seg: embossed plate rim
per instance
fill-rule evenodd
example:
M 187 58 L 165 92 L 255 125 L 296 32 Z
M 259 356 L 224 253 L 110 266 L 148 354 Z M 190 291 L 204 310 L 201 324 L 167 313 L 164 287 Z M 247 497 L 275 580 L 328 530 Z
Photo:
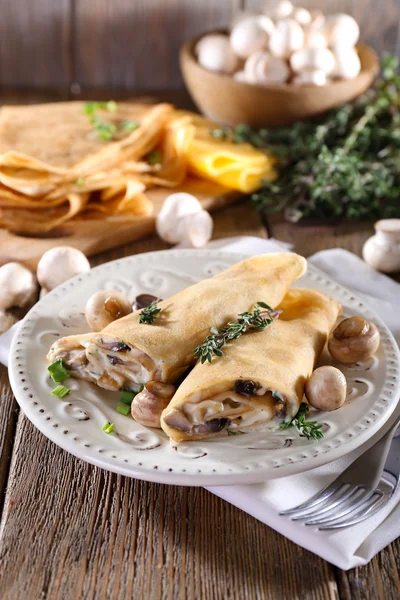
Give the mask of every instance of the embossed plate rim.
M 82 275 L 73 278 L 40 300 L 30 311 L 15 335 L 10 352 L 10 382 L 17 400 L 27 416 L 40 431 L 58 445 L 77 457 L 97 466 L 120 474 L 154 482 L 183 485 L 213 486 L 252 483 L 306 471 L 336 459 L 353 450 L 365 442 L 381 428 L 395 409 L 400 388 L 399 373 L 399 352 L 392 334 L 362 299 L 330 278 L 312 265 L 308 266 L 307 283 L 300 279 L 299 285 L 312 287 L 310 281 L 327 293 L 358 306 L 358 311 L 376 323 L 381 333 L 385 359 L 383 366 L 388 370 L 388 357 L 393 362 L 390 366 L 391 380 L 386 379 L 377 399 L 373 403 L 363 421 L 349 428 L 352 437 L 340 439 L 340 431 L 329 443 L 328 448 L 324 450 L 324 440 L 304 446 L 293 448 L 293 458 L 287 457 L 279 462 L 279 449 L 273 450 L 274 460 L 270 458 L 271 449 L 263 448 L 263 453 L 269 454 L 269 462 L 275 462 L 274 466 L 263 463 L 261 452 L 257 453 L 250 471 L 242 467 L 229 463 L 229 445 L 226 459 L 217 463 L 218 468 L 211 470 L 209 464 L 205 470 L 198 468 L 200 462 L 186 456 L 188 469 L 173 472 L 171 468 L 174 455 L 163 441 L 163 453 L 169 454 L 169 462 L 157 461 L 158 465 L 141 467 L 129 460 L 131 455 L 126 450 L 127 459 L 114 459 L 109 453 L 118 451 L 106 449 L 111 437 L 103 434 L 102 444 L 105 449 L 93 450 L 82 445 L 82 439 L 60 425 L 55 429 L 52 422 L 51 411 L 46 410 L 50 397 L 55 401 L 37 375 L 30 373 L 26 367 L 30 356 L 29 343 L 25 343 L 40 316 L 57 304 L 57 300 L 90 280 L 94 284 L 98 279 L 111 273 L 113 278 L 128 265 L 171 261 L 180 271 L 179 263 L 184 259 L 220 261 L 226 264 L 232 264 L 247 257 L 246 255 L 229 253 L 219 250 L 191 250 L 175 249 L 134 255 L 103 264 Z M 31 389 L 38 386 L 46 396 L 43 405 L 38 402 L 39 398 L 34 398 Z M 236 436 L 229 441 L 238 447 L 241 436 Z M 141 449 L 129 450 L 139 457 Z M 196 441 L 185 445 L 193 449 Z

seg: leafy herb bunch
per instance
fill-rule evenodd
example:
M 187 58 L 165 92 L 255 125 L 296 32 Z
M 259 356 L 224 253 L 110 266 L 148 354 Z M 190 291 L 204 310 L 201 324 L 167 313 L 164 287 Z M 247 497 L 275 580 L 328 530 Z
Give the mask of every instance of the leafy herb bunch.
M 237 321 L 230 322 L 220 331 L 215 327 L 210 327 L 210 335 L 207 336 L 202 344 L 195 348 L 193 352 L 194 356 L 199 359 L 201 363 L 207 362 L 212 362 L 213 355 L 219 357 L 223 355 L 222 349 L 228 341 L 239 338 L 251 328 L 262 330 L 266 329 L 278 317 L 280 312 L 273 309 L 267 304 L 263 302 L 257 302 L 253 311 L 239 314 Z
M 279 179 L 273 183 L 265 181 L 262 188 L 250 197 L 258 211 L 277 212 L 284 211 L 286 218 L 294 222 L 307 218 L 342 218 L 353 220 L 400 217 L 400 76 L 398 72 L 398 59 L 387 55 L 382 62 L 382 76 L 367 93 L 352 103 L 343 105 L 327 113 L 316 121 L 300 122 L 290 127 L 255 131 L 242 124 L 231 130 L 213 130 L 212 135 L 216 137 L 230 137 L 235 143 L 248 142 L 258 148 L 267 148 L 281 158 L 281 173 Z

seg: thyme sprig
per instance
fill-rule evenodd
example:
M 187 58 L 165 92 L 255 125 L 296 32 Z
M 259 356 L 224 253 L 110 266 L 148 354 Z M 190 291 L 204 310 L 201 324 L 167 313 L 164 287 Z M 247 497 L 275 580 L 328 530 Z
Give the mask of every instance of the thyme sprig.
M 238 143 L 248 142 L 256 148 L 267 149 L 280 158 L 280 178 L 275 182 L 264 181 L 262 188 L 250 197 L 257 211 L 270 213 L 283 212 L 288 221 L 296 222 L 302 219 L 323 219 L 340 218 L 355 220 L 400 217 L 400 75 L 398 71 L 399 62 L 396 57 L 387 56 L 382 59 L 382 75 L 368 92 L 353 102 L 330 111 L 317 120 L 297 123 L 290 127 L 254 130 L 246 125 L 239 125 L 233 129 L 213 129 L 211 135 Z
M 152 324 L 162 310 L 162 309 L 157 306 L 159 300 L 155 300 L 150 304 L 141 310 L 139 320 L 139 324 Z
M 241 337 L 250 327 L 259 330 L 265 330 L 279 315 L 279 311 L 274 310 L 267 304 L 263 302 L 257 302 L 253 311 L 239 314 L 237 321 L 230 322 L 220 331 L 214 327 L 210 328 L 210 335 L 207 336 L 202 344 L 195 348 L 193 352 L 194 356 L 199 359 L 201 363 L 212 362 L 213 355 L 219 357 L 223 355 L 222 349 L 228 341 Z
M 325 436 L 321 430 L 322 425 L 317 423 L 316 421 L 307 421 L 305 420 L 309 412 L 309 409 L 306 403 L 302 402 L 300 406 L 297 414 L 291 421 L 283 422 L 280 427 L 281 430 L 285 430 L 290 427 L 295 426 L 299 433 L 300 437 L 305 437 L 309 440 L 317 440 L 322 438 Z

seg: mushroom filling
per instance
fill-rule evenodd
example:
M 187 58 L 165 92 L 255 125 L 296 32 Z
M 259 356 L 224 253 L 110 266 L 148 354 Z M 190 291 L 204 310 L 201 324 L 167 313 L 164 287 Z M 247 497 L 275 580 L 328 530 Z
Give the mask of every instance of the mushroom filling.
M 168 426 L 186 433 L 201 434 L 214 434 L 228 428 L 232 431 L 255 427 L 268 423 L 274 428 L 278 428 L 281 421 L 287 414 L 287 399 L 285 395 L 275 390 L 270 390 L 252 381 L 237 380 L 231 390 L 219 392 L 214 395 L 209 391 L 197 392 L 188 397 L 181 409 L 172 408 L 164 417 L 164 421 Z
M 158 364 L 145 353 L 121 340 L 117 340 L 98 335 L 82 335 L 58 340 L 51 348 L 47 357 L 52 362 L 61 358 L 67 369 L 71 370 L 73 376 L 93 382 L 102 387 L 109 390 L 130 389 L 136 392 L 140 386 L 151 380 L 161 381 L 161 370 Z

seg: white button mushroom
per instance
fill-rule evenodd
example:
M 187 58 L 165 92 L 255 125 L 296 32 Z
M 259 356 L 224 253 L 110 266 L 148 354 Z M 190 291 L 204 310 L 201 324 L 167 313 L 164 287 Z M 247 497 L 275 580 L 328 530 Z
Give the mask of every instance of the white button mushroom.
M 292 15 L 293 11 L 294 11 L 294 7 L 291 1 L 289 0 L 281 0 L 277 5 L 274 10 L 273 15 L 274 19 L 278 20 L 280 19 L 284 19 Z
M 329 74 L 335 69 L 335 58 L 332 52 L 326 48 L 304 48 L 296 52 L 294 52 L 290 58 L 290 66 L 297 74 L 307 70 L 319 70 L 323 71 L 327 74 Z
M 84 254 L 80 251 L 72 247 L 64 246 L 60 246 L 51 249 L 44 253 L 38 264 L 37 275 L 40 285 L 49 292 L 69 279 L 79 274 L 90 270 L 90 263 Z
M 4 333 L 14 325 L 18 320 L 18 319 L 13 313 L 6 311 L 4 311 L 0 310 L 0 334 Z
M 358 24 L 354 18 L 347 14 L 335 14 L 331 15 L 327 15 L 323 27 L 323 32 L 327 39 L 329 46 L 342 45 L 349 47 L 355 46 L 358 41 L 360 32 Z
M 283 19 L 276 23 L 275 28 L 271 34 L 269 45 L 269 48 L 273 55 L 282 58 L 289 58 L 292 52 L 296 51 L 302 48 L 304 44 L 304 33 L 300 24 L 293 19 Z
M 309 25 L 312 21 L 312 17 L 311 13 L 307 9 L 300 7 L 296 7 L 293 12 L 290 16 L 300 24 L 300 25 L 304 26 Z
M 327 48 L 327 41 L 325 37 L 322 32 L 307 29 L 305 32 L 304 44 L 305 48 Z
M 199 64 L 205 68 L 212 71 L 228 73 L 234 72 L 238 64 L 238 60 L 231 47 L 228 36 L 221 34 L 209 34 L 200 39 L 196 46 L 195 51 Z
M 360 317 L 352 317 L 344 320 L 335 328 L 330 337 L 328 343 L 328 348 L 331 355 L 338 361 L 345 364 L 349 364 L 367 360 L 376 352 L 380 344 L 380 335 L 376 325 Z
M 347 392 L 347 386 L 345 377 L 340 370 L 332 366 L 323 366 L 316 369 L 312 374 L 308 380 L 305 387 L 305 394 L 307 399 L 311 405 L 319 410 L 328 411 L 335 410 L 342 406 L 345 401 Z
M 230 41 L 231 47 L 235 54 L 242 58 L 248 58 L 251 54 L 260 49 L 267 47 L 270 36 L 274 28 L 273 21 L 266 16 L 262 15 L 260 16 L 250 16 L 239 21 L 233 28 L 230 35 Z
M 353 48 L 341 45 L 337 45 L 332 48 L 335 60 L 335 66 L 331 76 L 346 79 L 353 79 L 358 76 L 361 70 L 361 64 L 359 56 L 356 50 Z
M 157 232 L 162 239 L 169 243 L 187 245 L 194 247 L 200 247 L 205 245 L 209 240 L 212 234 L 213 222 L 211 217 L 208 212 L 203 209 L 200 203 L 193 195 L 186 193 L 176 193 L 167 197 L 156 220 L 156 228 Z
M 25 308 L 33 305 L 37 298 L 38 290 L 37 280 L 33 273 L 21 264 L 16 262 L 11 262 L 0 267 L 0 310 L 6 310 L 12 307 Z
M 287 63 L 282 58 L 275 57 L 264 51 L 258 51 L 248 58 L 245 64 L 244 70 L 248 83 L 257 83 L 262 85 L 286 83 L 290 72 Z
M 241 82 L 247 82 L 246 74 L 245 74 L 244 70 L 240 70 L 235 73 L 234 72 L 233 78 L 238 81 Z
M 304 71 L 294 77 L 292 81 L 293 85 L 306 85 L 323 86 L 327 84 L 328 80 L 327 76 L 325 72 L 321 70 L 312 70 L 308 71 Z
M 85 313 L 86 321 L 93 331 L 100 331 L 112 322 L 129 314 L 133 311 L 130 301 L 123 293 L 116 290 L 100 290 L 92 295 L 87 302 L 85 308 Z
M 145 384 L 144 389 L 135 396 L 131 405 L 131 413 L 133 418 L 138 422 L 148 427 L 160 428 L 160 418 L 163 411 L 169 404 L 171 399 L 175 393 L 176 389 L 173 385 L 155 381 L 151 381 Z

